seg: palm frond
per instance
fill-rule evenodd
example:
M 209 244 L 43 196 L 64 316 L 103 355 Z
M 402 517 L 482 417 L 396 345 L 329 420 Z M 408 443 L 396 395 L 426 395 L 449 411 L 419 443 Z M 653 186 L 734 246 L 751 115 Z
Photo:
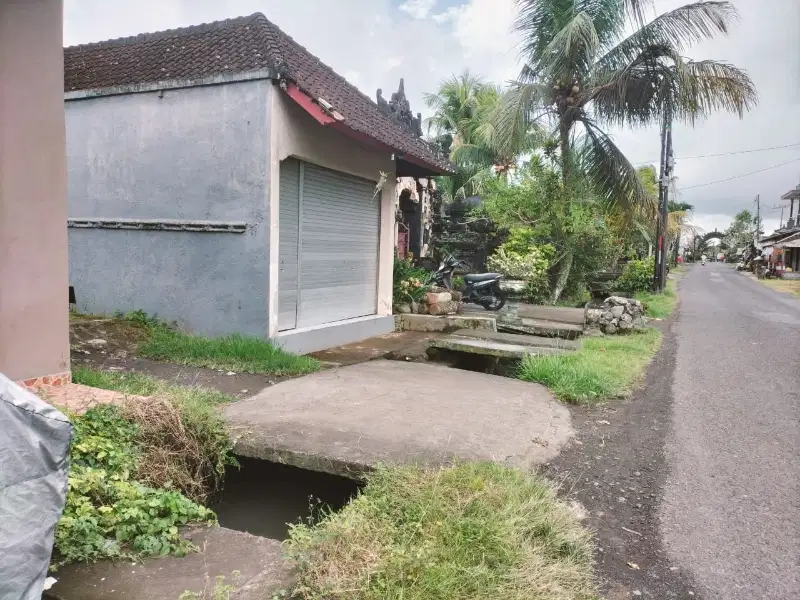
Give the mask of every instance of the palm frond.
M 653 6 L 655 0 L 623 0 L 623 6 L 625 13 L 634 24 L 641 25 L 646 22 L 646 9 Z
M 583 117 L 581 122 L 586 133 L 578 140 L 576 156 L 577 162 L 591 183 L 596 193 L 611 207 L 618 207 L 628 214 L 638 207 L 644 210 L 653 210 L 654 200 L 646 191 L 635 169 L 609 136 L 599 129 L 595 123 L 587 117 Z
M 582 11 L 574 15 L 552 39 L 545 49 L 543 54 L 539 59 L 539 74 L 548 81 L 561 81 L 565 85 L 569 85 L 576 79 L 581 80 L 589 73 L 596 54 L 600 45 L 600 41 L 592 20 L 588 12 Z
M 597 66 L 589 85 L 588 95 L 592 102 L 595 115 L 599 121 L 620 126 L 628 124 L 634 126 L 649 125 L 659 120 L 663 114 L 665 106 L 673 104 L 676 90 L 680 90 L 689 79 L 684 60 L 674 49 L 664 45 L 643 47 L 640 53 L 629 63 L 618 69 L 610 69 Z
M 492 135 L 498 140 L 507 140 L 503 143 L 497 142 L 498 146 L 511 143 L 509 140 L 519 139 L 520 132 L 532 131 L 539 120 L 553 114 L 551 107 L 551 97 L 552 91 L 549 86 L 536 83 L 515 83 L 510 85 L 500 99 L 496 109 L 491 117 Z
M 479 196 L 484 194 L 489 181 L 497 177 L 493 167 L 487 167 L 479 170 L 474 173 L 465 184 L 464 189 L 465 192 L 469 192 L 469 195 L 477 195 Z
M 469 139 L 469 128 L 479 104 L 479 98 L 485 88 L 490 87 L 481 77 L 472 74 L 468 69 L 459 75 L 454 75 L 441 82 L 436 93 L 427 93 L 423 95 L 423 99 L 427 106 L 432 109 L 433 115 L 424 120 L 429 136 L 433 131 L 436 135 L 449 134 Z
M 675 235 L 681 232 L 689 217 L 689 213 L 686 211 L 672 211 L 668 213 L 667 224 L 667 230 L 670 235 Z
M 738 14 L 732 3 L 725 1 L 701 1 L 685 5 L 660 15 L 648 23 L 607 51 L 597 62 L 598 67 L 608 69 L 620 69 L 631 63 L 648 46 L 664 46 L 680 52 L 692 44 L 708 39 L 719 33 L 726 34 L 731 26 L 738 18 Z
M 685 66 L 685 72 L 680 79 L 681 85 L 675 94 L 674 113 L 676 118 L 692 124 L 699 118 L 703 118 L 716 111 L 720 110 L 737 114 L 740 118 L 757 104 L 758 98 L 754 83 L 745 71 L 726 63 L 709 60 L 703 61 L 688 61 Z
M 450 160 L 454 163 L 468 169 L 475 168 L 485 168 L 493 166 L 494 162 L 494 155 L 490 148 L 486 146 L 477 144 L 460 144 L 452 149 Z
M 625 5 L 644 5 L 652 0 L 569 0 L 516 0 L 519 8 L 514 27 L 523 34 L 524 41 L 521 47 L 521 54 L 528 66 L 538 75 L 545 71 L 553 71 L 553 49 L 569 47 L 573 53 L 579 44 L 592 48 L 593 53 L 597 47 L 605 47 L 614 39 L 618 39 L 619 33 L 624 26 Z

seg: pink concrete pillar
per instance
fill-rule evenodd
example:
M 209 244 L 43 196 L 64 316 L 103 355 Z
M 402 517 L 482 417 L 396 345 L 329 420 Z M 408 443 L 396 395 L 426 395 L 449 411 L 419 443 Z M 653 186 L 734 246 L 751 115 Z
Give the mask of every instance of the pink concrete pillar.
M 63 95 L 62 0 L 0 0 L 0 370 L 14 381 L 47 377 L 46 382 L 66 380 L 69 369 L 67 229 L 65 134 Z

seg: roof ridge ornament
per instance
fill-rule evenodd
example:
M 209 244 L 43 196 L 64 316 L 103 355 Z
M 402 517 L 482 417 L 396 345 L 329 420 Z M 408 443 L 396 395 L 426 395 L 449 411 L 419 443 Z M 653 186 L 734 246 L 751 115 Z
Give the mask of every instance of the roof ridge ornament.
M 399 84 L 398 91 L 392 94 L 388 102 L 383 98 L 381 89 L 377 90 L 376 98 L 378 107 L 382 112 L 390 116 L 402 126 L 410 132 L 418 137 L 422 138 L 422 122 L 421 113 L 418 113 L 414 116 L 404 90 L 404 79 L 401 78 Z

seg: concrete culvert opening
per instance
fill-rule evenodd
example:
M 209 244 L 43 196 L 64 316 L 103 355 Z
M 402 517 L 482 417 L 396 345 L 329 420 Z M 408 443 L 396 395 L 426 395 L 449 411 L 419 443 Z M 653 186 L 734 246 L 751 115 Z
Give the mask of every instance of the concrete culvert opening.
M 428 360 L 433 363 L 440 364 L 452 368 L 469 371 L 502 376 L 513 377 L 519 367 L 519 360 L 499 358 L 491 355 L 455 351 L 439 348 L 428 348 Z
M 364 483 L 343 477 L 263 460 L 241 457 L 237 457 L 240 467 L 230 467 L 227 472 L 223 489 L 210 507 L 217 513 L 220 526 L 264 537 L 279 540 L 287 540 L 290 523 L 306 522 L 326 510 L 340 511 L 359 491 Z

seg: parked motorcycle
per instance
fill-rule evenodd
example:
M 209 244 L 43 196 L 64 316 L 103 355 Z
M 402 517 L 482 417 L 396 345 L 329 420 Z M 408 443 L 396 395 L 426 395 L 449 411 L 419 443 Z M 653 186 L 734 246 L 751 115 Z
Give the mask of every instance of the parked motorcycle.
M 491 311 L 498 311 L 504 306 L 506 299 L 505 293 L 501 289 L 499 284 L 503 275 L 498 273 L 469 274 L 462 275 L 466 286 L 462 292 L 462 301 L 478 304 Z M 453 291 L 453 273 L 460 268 L 469 271 L 469 266 L 448 254 L 442 261 L 438 269 L 434 274 L 433 280 L 438 285 Z

